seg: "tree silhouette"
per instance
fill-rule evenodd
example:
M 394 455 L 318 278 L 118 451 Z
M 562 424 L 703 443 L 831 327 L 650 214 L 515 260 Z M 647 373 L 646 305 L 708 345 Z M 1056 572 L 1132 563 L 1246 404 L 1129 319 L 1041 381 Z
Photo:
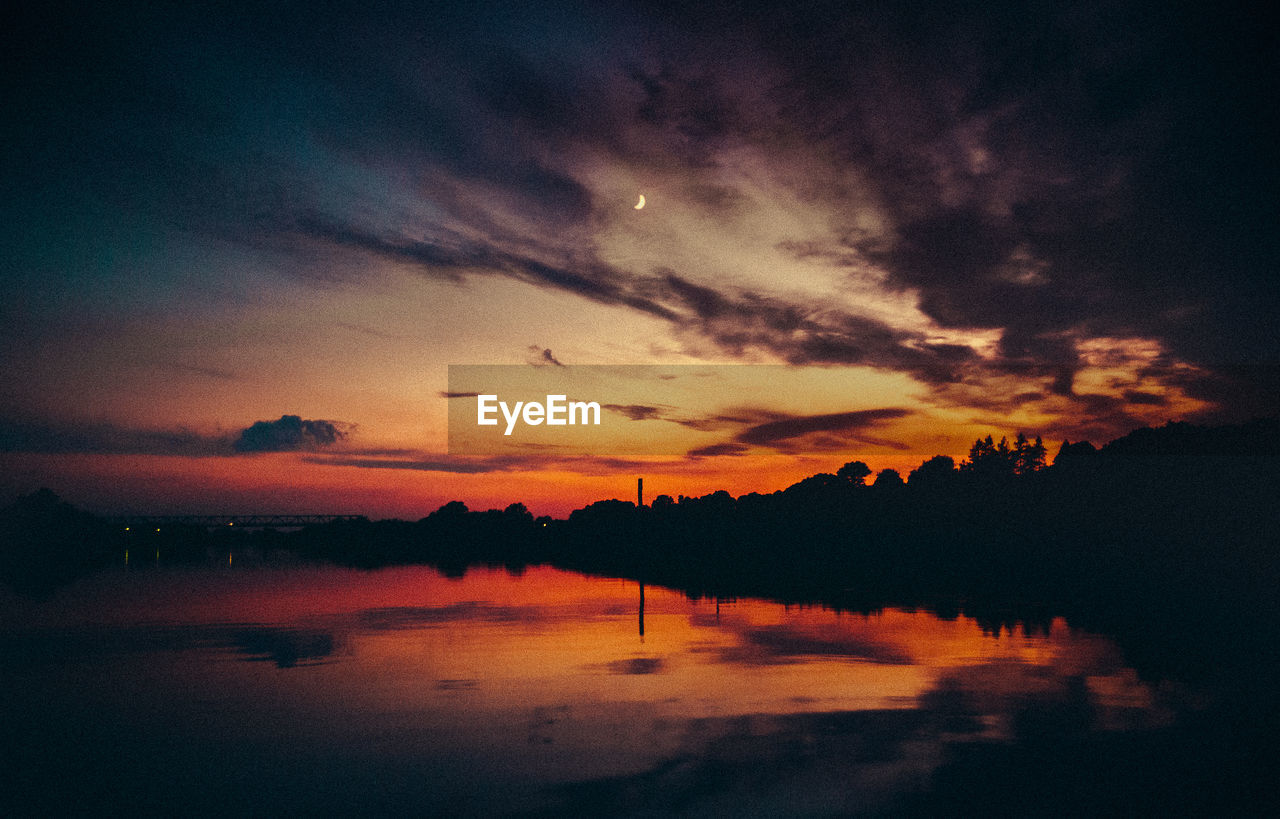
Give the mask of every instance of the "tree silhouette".
M 837 472 L 836 476 L 852 483 L 860 485 L 864 483 L 866 477 L 872 474 L 870 469 L 863 461 L 855 461 L 844 464 Z
M 891 490 L 905 485 L 900 473 L 890 467 L 879 472 L 872 486 L 878 489 L 887 489 Z
M 454 500 L 447 503 L 438 508 L 430 517 L 438 517 L 445 518 L 462 516 L 468 513 L 468 507 L 461 501 Z
M 939 455 L 926 460 L 918 467 L 910 472 L 908 476 L 908 485 L 915 487 L 922 487 L 927 488 L 945 486 L 956 473 L 955 461 L 949 456 Z
M 1003 437 L 998 445 L 994 442 L 992 435 L 988 435 L 985 439 L 977 439 L 971 447 L 968 459 L 960 464 L 960 471 L 984 478 L 1004 477 L 1014 473 L 1007 438 Z
M 1053 462 L 1054 467 L 1070 467 L 1090 461 L 1098 451 L 1090 441 L 1081 441 L 1074 443 L 1064 440 Z
M 1039 435 L 1032 443 L 1021 430 L 1016 436 L 1014 444 L 1010 446 L 1007 437 L 1002 437 L 997 445 L 992 436 L 976 440 L 970 449 L 968 460 L 960 464 L 961 471 L 986 478 L 1028 475 L 1044 469 L 1046 450 Z
M 1045 459 L 1046 451 L 1040 436 L 1036 437 L 1034 443 L 1029 442 L 1025 434 L 1020 431 L 1017 435 L 1012 453 L 1014 475 L 1024 475 L 1039 471 L 1045 468 Z

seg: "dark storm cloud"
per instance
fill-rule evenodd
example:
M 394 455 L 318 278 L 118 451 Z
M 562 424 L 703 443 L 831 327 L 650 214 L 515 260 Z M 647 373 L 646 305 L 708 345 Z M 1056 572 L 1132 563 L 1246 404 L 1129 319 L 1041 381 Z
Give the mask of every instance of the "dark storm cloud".
M 1181 385 L 1191 397 L 1211 402 L 1215 407 L 1235 408 L 1238 414 L 1246 417 L 1273 416 L 1280 405 L 1280 363 L 1255 362 L 1220 365 L 1210 372 L 1187 373 L 1175 372 L 1166 376 L 1165 381 Z M 1211 410 L 1195 420 L 1216 420 L 1219 414 Z
M 898 285 L 918 291 L 922 309 L 945 327 L 1003 328 L 1002 363 L 1011 370 L 1042 373 L 1059 393 L 1068 393 L 1077 362 L 1059 338 L 1070 329 L 1083 335 L 1146 336 L 1161 339 L 1179 356 L 1209 366 L 1277 357 L 1275 337 L 1265 338 L 1278 291 L 1266 272 L 1277 259 L 1277 182 L 1275 97 L 1276 50 L 1262 47 L 1253 14 L 1244 5 L 1183 7 L 1149 15 L 1141 4 L 1073 4 L 1070 8 L 994 3 L 949 9 L 926 16 L 903 10 L 808 25 L 825 13 L 820 10 L 775 38 L 777 54 L 794 68 L 800 119 L 839 134 L 843 154 L 871 174 L 894 221 L 897 241 L 886 247 L 865 247 Z
M 771 105 L 745 114 L 739 87 L 705 80 L 720 54 L 690 53 L 685 76 L 676 65 L 627 75 L 639 88 L 638 120 L 676 130 L 691 145 L 687 157 L 713 155 L 730 137 L 778 150 L 793 138 L 824 146 L 861 172 L 892 223 L 891 238 L 849 232 L 845 251 L 801 238 L 780 246 L 801 258 L 847 267 L 869 259 L 889 274 L 888 284 L 917 292 L 922 310 L 943 327 L 1000 331 L 996 357 L 980 369 L 1040 380 L 1047 391 L 1069 397 L 1081 367 L 1075 343 L 1096 336 L 1157 338 L 1176 356 L 1208 368 L 1219 404 L 1230 393 L 1238 407 L 1258 412 L 1275 392 L 1277 343 L 1268 318 L 1276 313 L 1277 203 L 1276 62 L 1247 6 L 1179 8 L 1154 16 L 1141 4 L 1075 4 L 1057 9 L 1006 3 L 948 7 L 926 15 L 908 6 L 852 10 L 841 4 L 758 4 L 679 11 L 670 24 L 696 39 L 700 31 L 767 56 Z M 731 353 L 760 345 L 796 362 L 858 363 L 904 370 L 933 384 L 961 379 L 979 365 L 963 347 L 953 360 L 873 326 L 855 329 L 809 315 L 814 306 L 753 300 L 668 276 L 669 303 L 683 304 L 696 320 L 688 323 Z M 801 341 L 785 341 L 786 327 L 799 328 Z
M 243 453 L 264 452 L 310 451 L 329 447 L 347 437 L 347 425 L 324 420 L 308 420 L 296 415 L 284 415 L 276 421 L 258 421 L 242 431 L 234 444 L 235 451 Z

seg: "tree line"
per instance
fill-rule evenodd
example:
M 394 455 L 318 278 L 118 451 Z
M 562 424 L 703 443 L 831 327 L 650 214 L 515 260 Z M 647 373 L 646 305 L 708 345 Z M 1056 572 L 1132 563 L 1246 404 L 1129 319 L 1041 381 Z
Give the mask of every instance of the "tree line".
M 1280 505 L 1273 501 L 1280 474 L 1280 423 L 1260 421 L 1228 428 L 1174 423 L 1138 430 L 1097 449 L 1088 442 L 1062 442 L 1050 464 L 1041 438 L 977 439 L 959 464 L 946 455 L 928 458 L 904 478 L 892 468 L 873 474 L 863 461 L 850 461 L 831 473 L 818 473 L 776 492 L 733 496 L 722 490 L 697 497 L 659 495 L 647 507 L 619 499 L 593 502 L 561 520 L 534 516 L 519 502 L 501 510 L 473 511 L 455 500 L 417 521 L 344 521 L 287 532 L 234 533 L 190 528 L 147 534 L 147 545 L 170 555 L 198 556 L 239 543 L 365 566 L 422 562 L 456 575 L 479 563 L 511 567 L 548 564 L 590 572 L 640 578 L 699 593 L 810 597 L 835 587 L 921 598 L 1015 596 L 1025 599 L 1135 598 L 1198 591 L 1210 580 L 1237 595 L 1267 601 L 1276 572 L 1274 532 L 1280 531 Z M 40 576 L 53 583 L 116 557 L 127 542 L 103 520 L 74 509 L 43 489 L 0 510 L 0 530 L 6 545 L 0 564 L 5 577 Z

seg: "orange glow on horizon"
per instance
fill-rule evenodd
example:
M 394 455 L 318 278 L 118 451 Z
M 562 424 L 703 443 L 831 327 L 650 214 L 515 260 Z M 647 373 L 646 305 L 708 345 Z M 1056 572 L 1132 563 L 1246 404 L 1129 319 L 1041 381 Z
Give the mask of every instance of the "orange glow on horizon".
M 7 455 L 0 459 L 15 479 L 39 473 L 41 483 L 18 489 L 28 493 L 46 484 L 64 498 L 91 511 L 103 513 L 203 514 L 332 513 L 415 520 L 451 501 L 460 500 L 474 511 L 523 503 L 533 514 L 562 517 L 593 502 L 608 499 L 635 500 L 635 478 L 644 477 L 646 503 L 661 495 L 698 497 L 723 489 L 733 495 L 775 492 L 817 472 L 833 472 L 851 458 L 837 453 L 827 457 L 756 456 L 665 462 L 663 466 L 602 467 L 597 474 L 550 470 L 458 474 L 404 469 L 381 469 L 304 463 L 293 453 L 216 458 L 108 455 Z M 920 459 L 892 457 L 885 459 L 866 458 L 873 468 L 899 463 L 904 478 Z

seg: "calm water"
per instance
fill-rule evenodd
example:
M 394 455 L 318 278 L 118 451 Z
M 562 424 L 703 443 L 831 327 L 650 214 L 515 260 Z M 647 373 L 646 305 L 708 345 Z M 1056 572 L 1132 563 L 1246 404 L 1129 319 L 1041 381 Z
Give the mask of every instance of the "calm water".
M 23 812 L 392 811 L 476 813 L 577 810 L 719 813 L 841 813 L 878 810 L 929 786 L 938 767 L 962 746 L 1016 744 L 1032 715 L 1067 732 L 1142 732 L 1177 720 L 1189 696 L 1174 686 L 1141 681 L 1109 640 L 1055 623 L 1045 634 L 986 633 L 972 620 L 896 610 L 866 616 L 753 601 L 694 601 L 669 590 L 616 581 L 539 568 L 520 574 L 474 569 L 458 581 L 421 566 L 365 571 L 303 565 L 122 568 L 86 579 L 38 601 L 0 591 L 7 795 Z

